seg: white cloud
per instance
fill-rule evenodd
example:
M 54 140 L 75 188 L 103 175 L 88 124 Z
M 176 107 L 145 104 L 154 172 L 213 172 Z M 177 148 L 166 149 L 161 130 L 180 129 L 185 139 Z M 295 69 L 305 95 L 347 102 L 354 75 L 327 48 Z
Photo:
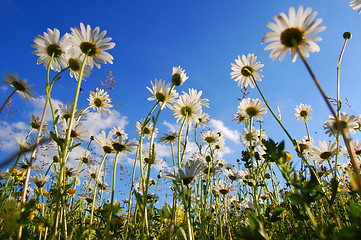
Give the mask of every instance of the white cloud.
M 216 131 L 219 131 L 223 133 L 224 138 L 232 141 L 235 143 L 240 143 L 240 133 L 236 130 L 232 130 L 225 126 L 223 122 L 221 120 L 211 119 L 210 119 L 209 123 L 209 127 Z
M 93 135 L 98 133 L 102 130 L 114 127 L 121 127 L 123 130 L 129 123 L 126 116 L 121 116 L 120 112 L 116 111 L 117 110 L 112 110 L 111 114 L 107 115 L 105 114 L 101 114 L 97 112 L 92 112 L 86 115 L 87 120 L 84 124 L 87 126 L 88 130 L 89 133 Z
M 176 132 L 178 132 L 179 128 L 179 125 L 178 124 L 174 124 L 170 123 L 165 120 L 164 119 L 163 126 L 164 124 L 167 128 L 168 126 L 169 131 Z

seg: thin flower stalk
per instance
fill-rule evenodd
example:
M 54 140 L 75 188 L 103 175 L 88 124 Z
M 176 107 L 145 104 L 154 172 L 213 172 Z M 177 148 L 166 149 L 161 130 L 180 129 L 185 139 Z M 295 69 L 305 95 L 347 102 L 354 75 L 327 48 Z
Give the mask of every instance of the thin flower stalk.
M 343 34 L 344 40 L 339 57 L 337 63 L 337 110 L 337 116 L 340 117 L 340 112 L 342 107 L 341 94 L 341 64 L 345 49 L 348 41 L 351 37 L 351 33 L 347 32 L 346 32 Z M 339 152 L 338 150 L 336 154 L 335 161 L 334 176 L 336 176 L 336 174 L 338 167 Z M 340 134 L 338 130 L 337 132 L 336 141 L 337 145 L 337 149 L 341 148 L 340 147 Z
M 116 179 L 117 166 L 119 155 L 120 152 L 118 150 L 115 155 L 113 163 L 112 180 L 111 198 L 110 201 L 110 212 L 108 217 L 106 221 L 106 227 L 104 231 L 105 235 L 108 236 L 109 234 L 110 220 L 111 222 L 113 212 L 113 208 L 115 189 L 116 183 L 117 177 Z
M 98 184 L 97 184 L 101 170 L 102 170 L 103 166 L 108 155 L 109 154 L 105 152 L 101 162 L 98 168 L 96 178 L 94 179 L 95 183 L 93 191 L 93 196 L 91 210 L 90 216 L 90 220 L 89 225 L 92 226 L 93 222 L 95 206 L 96 204 L 97 188 Z M 90 240 L 90 235 L 89 238 Z
M 50 59 L 47 67 L 46 76 L 46 84 L 45 88 L 46 92 L 46 97 L 43 109 L 42 116 L 40 121 L 40 125 L 38 131 L 35 141 L 35 146 L 36 146 L 40 143 L 43 127 L 44 125 L 47 108 L 48 103 L 50 100 L 50 92 L 52 88 L 49 84 L 50 80 L 50 74 L 51 64 L 54 58 L 54 53 L 53 53 Z M 35 160 L 36 156 L 36 147 L 34 147 L 34 148 L 31 154 L 29 167 L 26 170 L 26 176 L 25 180 L 23 193 L 22 197 L 21 202 L 24 206 L 26 199 L 26 195 L 29 183 L 31 171 L 32 162 Z M 22 229 L 23 225 L 21 223 L 18 232 L 18 239 L 21 239 L 22 233 Z
M 59 171 L 59 175 L 57 183 L 57 189 L 58 193 L 61 193 L 62 191 L 63 186 L 65 186 L 65 165 L 68 157 L 69 151 L 69 146 L 71 134 L 71 132 L 72 131 L 68 130 L 62 147 L 61 156 L 59 159 L 60 168 Z M 81 68 L 74 97 L 72 104 L 72 108 L 68 129 L 73 129 L 73 124 L 75 116 L 77 104 L 79 97 L 80 89 L 82 81 L 84 71 L 88 54 L 85 54 Z M 60 196 L 63 194 L 59 194 L 56 204 L 56 209 L 54 217 L 54 223 L 52 229 L 52 238 L 56 236 L 57 234 L 58 223 L 59 219 L 58 215 L 60 207 L 62 200 Z

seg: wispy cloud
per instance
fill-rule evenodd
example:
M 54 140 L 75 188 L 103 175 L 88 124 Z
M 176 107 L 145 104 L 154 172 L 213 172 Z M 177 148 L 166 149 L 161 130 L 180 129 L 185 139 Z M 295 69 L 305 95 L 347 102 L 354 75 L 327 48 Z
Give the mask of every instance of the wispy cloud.
M 213 119 L 212 118 L 209 122 L 209 127 L 214 130 L 217 131 L 219 131 L 223 133 L 224 138 L 232 141 L 235 143 L 240 143 L 239 138 L 240 140 L 240 133 L 236 130 L 232 130 L 227 127 L 221 120 Z

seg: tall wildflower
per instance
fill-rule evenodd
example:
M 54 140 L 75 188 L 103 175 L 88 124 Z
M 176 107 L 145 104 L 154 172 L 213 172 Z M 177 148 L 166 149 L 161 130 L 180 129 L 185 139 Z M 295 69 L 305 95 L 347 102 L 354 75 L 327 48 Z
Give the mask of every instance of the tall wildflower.
M 114 42 L 109 42 L 113 39 L 109 37 L 104 38 L 107 32 L 104 29 L 101 33 L 99 27 L 92 29 L 90 25 L 85 26 L 83 23 L 80 23 L 80 28 L 76 27 L 71 29 L 72 32 L 70 36 L 70 41 L 73 45 L 75 47 L 83 54 L 87 54 L 89 57 L 87 60 L 87 64 L 91 67 L 96 66 L 100 69 L 100 63 L 104 64 L 108 63 L 112 64 L 113 56 L 109 54 L 106 50 L 110 50 L 110 49 L 114 48 L 115 44 Z
M 52 59 L 50 66 L 51 69 L 55 71 L 60 71 L 62 67 L 66 66 L 67 64 L 65 57 L 65 52 L 69 46 L 69 37 L 67 33 L 60 38 L 60 31 L 56 28 L 52 30 L 48 28 L 47 31 L 42 34 L 44 35 L 38 35 L 34 40 L 35 44 L 31 46 L 37 49 L 32 52 L 38 56 L 37 64 L 43 63 L 46 68 L 47 68 L 51 59 Z
M 254 81 L 261 81 L 263 76 L 261 73 L 262 72 L 262 68 L 264 65 L 259 62 L 257 62 L 257 58 L 258 57 L 253 54 L 248 54 L 247 56 L 243 55 L 238 57 L 235 61 L 235 63 L 231 63 L 231 69 L 233 70 L 230 74 L 232 79 L 233 79 L 238 82 L 238 86 L 244 88 L 249 87 L 254 88 L 255 84 Z
M 298 47 L 303 56 L 308 57 L 310 52 L 317 52 L 321 50 L 315 41 L 321 41 L 321 37 L 313 36 L 309 36 L 318 33 L 326 29 L 326 27 L 317 27 L 323 20 L 319 18 L 315 19 L 317 12 L 312 12 L 311 8 L 304 9 L 302 5 L 297 9 L 297 13 L 293 6 L 289 8 L 289 16 L 282 12 L 277 16 L 274 17 L 275 23 L 270 22 L 266 24 L 273 32 L 266 33 L 263 39 L 263 43 L 272 42 L 264 48 L 267 50 L 271 50 L 270 58 L 274 60 L 278 57 L 280 61 L 282 61 L 287 52 L 290 51 L 293 63 L 297 58 L 297 49 Z

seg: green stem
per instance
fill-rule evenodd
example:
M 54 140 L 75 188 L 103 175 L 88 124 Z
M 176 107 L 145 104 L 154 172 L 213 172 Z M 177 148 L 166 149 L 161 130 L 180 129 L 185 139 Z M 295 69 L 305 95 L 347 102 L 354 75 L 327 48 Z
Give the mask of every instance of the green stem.
M 99 177 L 100 173 L 101 170 L 107 157 L 108 153 L 104 153 L 104 155 L 97 171 L 97 174 L 95 179 L 95 183 L 93 191 L 93 196 L 91 209 L 90 220 L 89 226 L 92 227 L 93 221 L 94 211 L 96 203 L 97 190 L 98 182 Z M 89 240 L 90 240 L 91 236 L 90 234 L 89 236 Z

